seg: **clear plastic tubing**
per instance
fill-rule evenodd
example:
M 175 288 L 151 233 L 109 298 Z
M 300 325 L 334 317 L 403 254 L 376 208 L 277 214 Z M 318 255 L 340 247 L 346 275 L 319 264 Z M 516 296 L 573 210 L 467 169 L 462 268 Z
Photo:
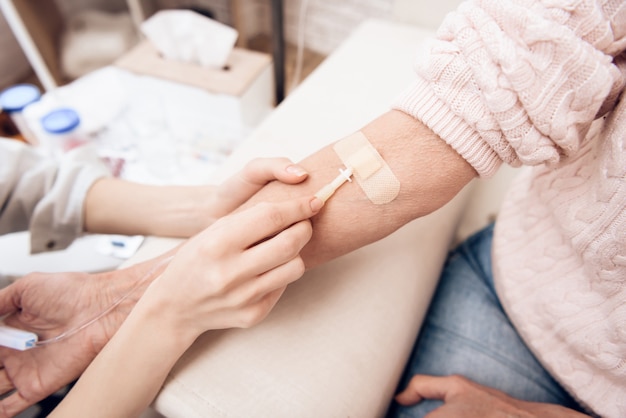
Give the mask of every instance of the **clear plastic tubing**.
M 131 289 L 121 296 L 97 315 L 76 327 L 66 331 L 55 337 L 52 337 L 44 340 L 40 340 L 33 344 L 33 346 L 44 346 L 64 340 L 77 333 L 96 322 L 106 315 L 118 306 L 131 295 L 142 285 L 148 280 L 153 277 L 158 270 L 162 267 L 168 265 L 174 256 L 172 255 L 156 263 Z

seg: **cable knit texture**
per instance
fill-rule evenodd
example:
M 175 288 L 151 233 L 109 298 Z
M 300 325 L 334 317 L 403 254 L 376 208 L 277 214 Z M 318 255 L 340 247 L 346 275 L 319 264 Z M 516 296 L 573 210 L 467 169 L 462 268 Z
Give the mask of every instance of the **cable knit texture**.
M 626 75 L 626 3 L 622 0 L 516 0 L 467 1 L 445 19 L 435 39 L 427 45 L 429 58 L 416 64 L 417 80 L 399 99 L 395 107 L 423 121 L 464 157 L 484 178 L 492 175 L 502 163 L 527 166 L 512 186 L 499 215 L 494 238 L 494 274 L 499 297 L 517 329 L 544 365 L 580 402 L 596 414 L 607 417 L 626 417 L 626 98 L 622 97 Z

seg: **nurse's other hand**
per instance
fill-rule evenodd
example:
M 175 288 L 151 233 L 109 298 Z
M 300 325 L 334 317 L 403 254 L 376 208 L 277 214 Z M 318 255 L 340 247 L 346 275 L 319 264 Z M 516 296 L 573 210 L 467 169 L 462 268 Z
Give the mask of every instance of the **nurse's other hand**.
M 215 191 L 210 198 L 209 213 L 215 220 L 232 212 L 245 202 L 267 184 L 272 181 L 278 181 L 288 184 L 296 184 L 302 182 L 308 177 L 308 173 L 300 166 L 293 163 L 287 158 L 259 158 L 249 161 L 244 168 L 215 188 Z

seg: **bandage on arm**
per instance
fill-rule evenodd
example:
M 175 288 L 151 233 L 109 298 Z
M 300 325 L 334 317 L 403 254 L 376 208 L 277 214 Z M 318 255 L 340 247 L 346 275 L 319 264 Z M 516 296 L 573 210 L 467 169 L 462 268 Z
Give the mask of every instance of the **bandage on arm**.
M 315 196 L 326 202 L 338 188 L 347 181 L 351 182 L 351 175 L 355 178 L 357 183 L 371 202 L 375 204 L 385 204 L 390 202 L 399 194 L 400 183 L 382 157 L 367 139 L 365 135 L 359 131 L 335 143 L 333 148 L 347 168 L 339 170 L 340 174 L 331 182 L 318 191 Z
M 332 259 L 387 236 L 401 226 L 416 218 L 423 216 L 441 207 L 456 195 L 476 174 L 472 167 L 449 146 L 419 121 L 399 111 L 391 111 L 382 115 L 360 130 L 384 160 L 401 186 L 396 197 L 386 204 L 374 204 L 356 181 L 344 183 L 327 202 L 321 212 L 312 219 L 313 237 L 301 254 L 308 268 Z M 298 196 L 313 195 L 336 178 L 340 169 L 346 169 L 345 165 L 332 144 L 323 148 L 299 163 L 310 173 L 308 180 L 298 185 L 286 185 L 275 182 L 269 184 L 250 200 L 248 205 L 261 201 L 282 200 Z

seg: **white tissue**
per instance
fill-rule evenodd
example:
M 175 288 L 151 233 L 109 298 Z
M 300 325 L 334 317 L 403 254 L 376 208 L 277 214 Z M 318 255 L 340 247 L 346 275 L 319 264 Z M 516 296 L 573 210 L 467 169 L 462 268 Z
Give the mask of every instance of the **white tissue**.
M 165 59 L 169 59 L 198 64 L 205 67 L 220 68 L 224 66 L 229 55 L 234 46 L 238 33 L 235 29 L 190 10 L 161 10 L 142 23 L 141 29 L 144 34 L 156 47 Z

